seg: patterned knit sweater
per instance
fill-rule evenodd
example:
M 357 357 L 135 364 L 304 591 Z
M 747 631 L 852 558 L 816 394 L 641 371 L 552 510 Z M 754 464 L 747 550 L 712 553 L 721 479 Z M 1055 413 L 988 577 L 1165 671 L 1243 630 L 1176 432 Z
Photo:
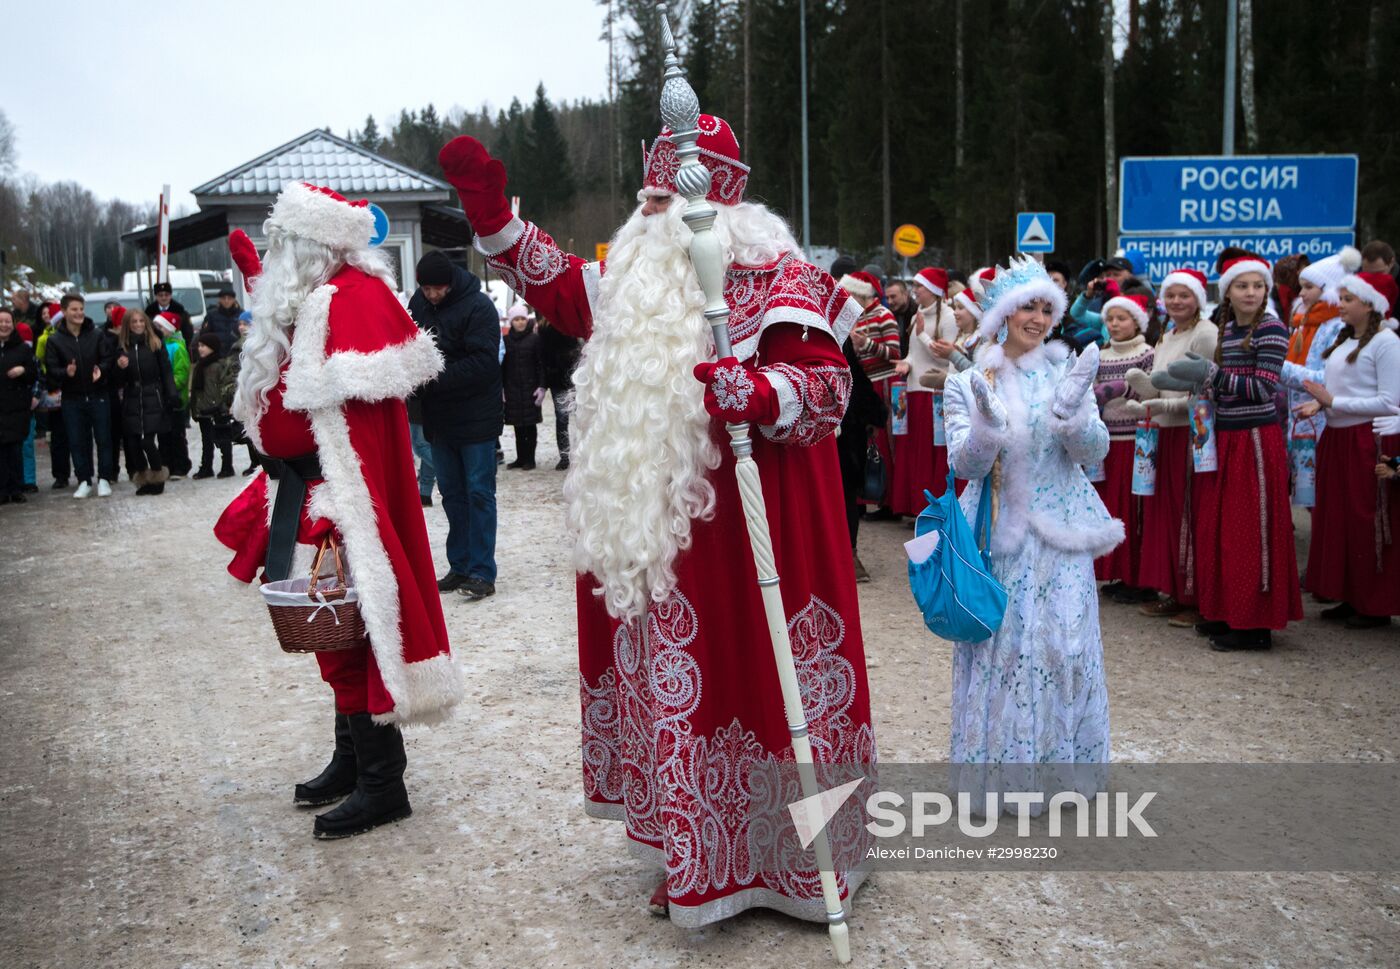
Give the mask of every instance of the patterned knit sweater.
M 1123 412 L 1125 400 L 1123 396 L 1124 381 L 1128 370 L 1135 368 L 1150 372 L 1153 364 L 1153 349 L 1147 345 L 1144 337 L 1140 333 L 1127 341 L 1110 341 L 1108 347 L 1101 352 L 1099 369 L 1096 378 L 1096 386 L 1116 384 L 1118 394 L 1104 403 L 1101 415 L 1112 440 L 1132 439 L 1135 435 L 1137 418 Z
M 1214 389 L 1217 430 L 1245 430 L 1278 422 L 1278 412 L 1275 399 L 1281 370 L 1288 350 L 1289 332 L 1276 316 L 1268 312 L 1255 331 L 1248 350 L 1243 346 L 1249 329 L 1231 322 L 1220 334 L 1220 364 L 1212 367 L 1208 384 Z
M 852 329 L 852 334 L 861 333 L 871 341 L 864 349 L 857 349 L 860 361 L 869 379 L 874 383 L 886 380 L 894 376 L 894 363 L 900 359 L 900 338 L 898 322 L 888 309 L 877 302 L 871 305 L 859 318 Z

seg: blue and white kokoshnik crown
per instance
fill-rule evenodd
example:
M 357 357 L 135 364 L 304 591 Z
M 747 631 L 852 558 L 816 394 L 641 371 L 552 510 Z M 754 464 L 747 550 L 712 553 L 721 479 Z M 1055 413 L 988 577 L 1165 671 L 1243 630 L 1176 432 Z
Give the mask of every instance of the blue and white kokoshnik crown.
M 983 340 L 996 339 L 1006 320 L 1016 309 L 1034 299 L 1045 299 L 1052 305 L 1053 322 L 1058 323 L 1066 311 L 1067 303 L 1064 291 L 1052 281 L 1042 264 L 1030 257 L 1021 258 L 1011 257 L 1005 268 L 998 266 L 994 278 L 984 286 L 983 296 L 979 302 L 985 312 L 977 331 Z

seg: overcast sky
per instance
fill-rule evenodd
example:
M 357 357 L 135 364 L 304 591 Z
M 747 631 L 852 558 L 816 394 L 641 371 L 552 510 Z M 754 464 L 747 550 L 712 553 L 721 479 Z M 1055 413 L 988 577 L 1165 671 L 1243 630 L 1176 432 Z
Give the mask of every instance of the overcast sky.
M 360 128 L 370 112 L 385 130 L 401 110 L 433 103 L 441 116 L 453 107 L 506 106 L 515 95 L 528 102 L 541 79 L 552 99 L 603 98 L 607 87 L 607 44 L 599 39 L 603 10 L 594 0 L 401 0 L 391 3 L 356 0 L 243 0 L 237 4 L 210 0 L 22 0 L 7 6 L 0 25 L 6 51 L 0 74 L 0 104 L 17 130 L 19 168 L 46 181 L 76 180 L 100 197 L 156 202 L 162 182 L 172 184 L 174 203 L 196 208 L 188 190 L 311 129 L 328 126 L 337 134 Z

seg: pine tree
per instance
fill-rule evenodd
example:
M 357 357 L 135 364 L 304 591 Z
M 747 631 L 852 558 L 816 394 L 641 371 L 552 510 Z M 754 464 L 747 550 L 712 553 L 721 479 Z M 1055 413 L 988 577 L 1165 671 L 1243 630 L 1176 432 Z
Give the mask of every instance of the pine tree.
M 383 140 L 380 135 L 377 124 L 372 114 L 366 116 L 363 130 L 353 139 L 358 145 L 371 151 L 377 152 L 381 151 L 381 144 Z
M 571 204 L 575 191 L 569 148 L 560 130 L 554 109 L 547 97 L 545 86 L 541 82 L 537 87 L 530 120 L 530 152 L 527 162 L 530 173 L 527 180 L 534 188 L 534 197 L 528 209 L 529 216 L 547 221 L 560 214 Z

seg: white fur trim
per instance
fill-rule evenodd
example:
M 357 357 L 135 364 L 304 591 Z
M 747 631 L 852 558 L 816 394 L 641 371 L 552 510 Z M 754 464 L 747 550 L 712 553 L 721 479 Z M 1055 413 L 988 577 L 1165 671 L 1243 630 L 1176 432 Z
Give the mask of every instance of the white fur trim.
M 293 354 L 284 378 L 284 405 L 290 409 L 304 411 L 339 405 L 350 399 L 372 402 L 392 398 L 406 398 L 418 387 L 434 378 L 443 368 L 442 358 L 430 334 L 420 331 L 411 339 L 371 353 L 340 352 L 327 356 L 325 349 L 332 298 L 338 290 L 334 285 L 326 284 L 313 291 L 304 301 L 297 314 L 295 343 L 299 351 Z
M 1226 271 L 1221 273 L 1219 280 L 1219 292 L 1223 298 L 1230 285 L 1240 276 L 1245 274 L 1254 273 L 1262 275 L 1267 286 L 1272 286 L 1272 270 L 1269 264 L 1263 260 L 1250 258 L 1243 258 L 1232 265 Z
M 291 182 L 284 187 L 273 206 L 269 222 L 290 234 L 313 240 L 335 250 L 357 250 L 367 248 L 374 232 L 375 219 L 368 206 L 354 206 L 311 188 L 301 182 Z
M 773 387 L 779 402 L 779 413 L 771 428 L 777 431 L 786 430 L 794 424 L 802 412 L 802 402 L 796 389 L 788 378 L 779 372 L 764 370 L 761 373 Z
M 1348 274 L 1341 279 L 1337 285 L 1339 289 L 1344 289 L 1362 301 L 1367 303 L 1384 318 L 1389 314 L 1391 308 L 1388 300 L 1381 293 L 1359 276 L 1354 274 Z
M 1167 288 L 1174 285 L 1179 285 L 1188 289 L 1197 300 L 1199 313 L 1204 314 L 1209 303 L 1205 289 L 1198 279 L 1187 273 L 1181 272 L 1173 272 L 1166 276 L 1159 291 L 1164 295 Z
M 596 313 L 602 274 L 602 266 L 600 262 L 586 262 L 581 269 L 581 274 L 586 296 L 591 313 Z
M 463 678 L 450 652 L 412 664 L 403 661 L 398 581 L 380 536 L 377 512 L 363 475 L 360 459 L 351 442 L 348 423 L 341 405 L 348 399 L 380 400 L 401 395 L 376 389 L 364 397 L 344 385 L 364 380 L 372 372 L 365 361 L 375 359 L 384 366 L 383 354 L 422 354 L 407 348 L 418 342 L 418 338 L 374 354 L 357 354 L 364 359 L 347 369 L 332 372 L 325 352 L 330 300 L 336 287 L 322 286 L 306 300 L 297 318 L 285 398 L 287 407 L 307 412 L 325 480 L 312 491 L 310 513 L 333 522 L 343 541 L 377 667 L 396 708 L 390 713 L 374 717 L 377 722 L 405 725 L 430 724 L 442 720 L 464 692 Z M 312 403 L 293 403 L 293 370 L 301 367 L 297 382 Z M 319 377 L 338 389 L 328 394 L 317 390 Z M 403 378 L 385 373 L 380 380 L 399 384 Z M 434 349 L 435 373 L 442 366 Z
M 1106 314 L 1109 309 L 1117 308 L 1122 309 L 1130 314 L 1136 322 L 1140 331 L 1144 331 L 1147 327 L 1148 315 L 1139 304 L 1124 296 L 1117 296 L 1104 303 L 1101 309 L 1101 314 Z
M 847 273 L 837 283 L 850 295 L 859 299 L 868 300 L 876 296 L 876 291 L 874 286 Z
M 526 229 L 525 223 L 518 217 L 513 217 L 501 230 L 488 236 L 475 236 L 473 243 L 478 252 L 488 257 L 499 255 L 514 246 Z
M 1020 307 L 1033 299 L 1045 299 L 1052 305 L 1052 326 L 1059 323 L 1067 309 L 1067 301 L 1063 290 L 1047 278 L 1026 283 L 1015 287 L 1001 296 L 995 304 L 987 308 L 978 326 L 978 334 L 985 339 L 994 340 L 1008 317 Z

